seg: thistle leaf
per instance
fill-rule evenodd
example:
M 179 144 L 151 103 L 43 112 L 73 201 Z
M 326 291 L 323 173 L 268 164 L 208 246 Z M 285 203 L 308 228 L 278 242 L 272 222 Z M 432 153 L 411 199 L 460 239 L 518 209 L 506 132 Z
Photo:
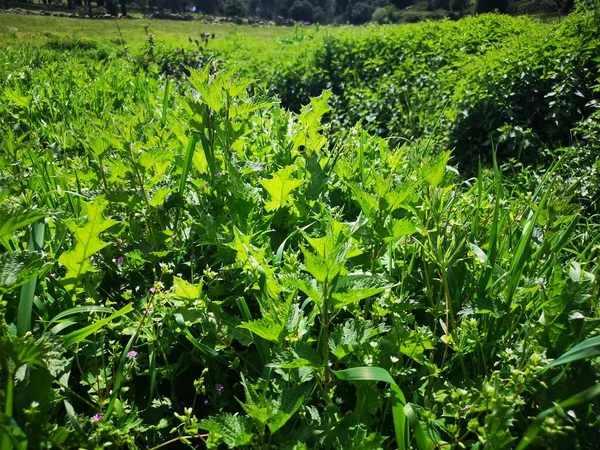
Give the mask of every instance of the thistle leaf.
M 274 211 L 289 205 L 293 202 L 290 197 L 291 192 L 304 183 L 300 180 L 298 180 L 291 177 L 292 173 L 295 169 L 295 166 L 288 166 L 276 172 L 271 179 L 261 180 L 261 184 L 269 194 L 270 200 L 266 203 L 265 208 L 268 211 Z
M 87 213 L 87 220 L 84 226 L 79 226 L 73 221 L 66 222 L 68 227 L 73 233 L 75 241 L 75 247 L 69 251 L 60 255 L 59 262 L 68 269 L 66 274 L 62 281 L 63 285 L 67 291 L 73 292 L 80 278 L 86 273 L 95 271 L 90 260 L 91 256 L 98 252 L 109 244 L 101 240 L 99 236 L 104 231 L 113 226 L 116 222 L 110 219 L 103 218 L 103 212 L 108 203 L 104 200 L 98 197 L 93 203 L 86 205 Z

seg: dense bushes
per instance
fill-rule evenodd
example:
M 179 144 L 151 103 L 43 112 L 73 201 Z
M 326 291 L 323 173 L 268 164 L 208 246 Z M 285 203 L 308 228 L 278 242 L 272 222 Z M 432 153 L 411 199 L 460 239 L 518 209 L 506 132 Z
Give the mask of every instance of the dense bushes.
M 579 188 L 554 176 L 565 164 L 516 185 L 505 180 L 499 170 L 482 170 L 475 179 L 462 180 L 448 152 L 434 153 L 429 137 L 395 147 L 355 126 L 336 143 L 321 118 L 330 112 L 327 91 L 292 115 L 267 97 L 249 97 L 246 84 L 225 73 L 191 72 L 189 80 L 180 84 L 135 68 L 136 63 L 118 56 L 93 64 L 83 56 L 36 50 L 13 50 L 0 54 L 0 128 L 2 135 L 0 161 L 0 351 L 2 448 L 149 448 L 186 443 L 204 448 L 359 449 L 512 448 L 532 441 L 545 449 L 586 448 L 596 442 L 599 370 L 593 357 L 550 362 L 583 340 L 593 351 L 597 328 L 598 252 L 591 239 L 599 231 L 570 200 Z M 597 123 L 582 125 L 581 142 L 597 139 Z M 566 399 L 570 414 L 554 407 Z M 377 75 L 366 71 L 360 75 L 372 81 Z M 431 36 L 415 41 L 425 46 Z
M 590 115 L 597 93 L 592 89 L 599 75 L 598 64 L 593 58 L 599 48 L 598 27 L 590 12 L 573 16 L 555 28 L 528 19 L 486 15 L 453 23 L 447 22 L 394 29 L 376 30 L 365 36 L 340 35 L 324 39 L 322 46 L 311 47 L 291 65 L 272 67 L 270 81 L 285 105 L 295 110 L 310 97 L 327 88 L 331 89 L 336 112 L 333 120 L 336 127 L 347 128 L 360 120 L 366 129 L 382 136 L 392 137 L 395 142 L 436 134 L 452 149 L 459 164 L 476 167 L 479 156 L 489 160 L 492 148 L 497 146 L 500 156 L 519 156 L 530 162 L 538 160 L 542 147 L 556 148 L 571 144 L 573 126 Z M 518 145 L 506 136 L 520 134 Z

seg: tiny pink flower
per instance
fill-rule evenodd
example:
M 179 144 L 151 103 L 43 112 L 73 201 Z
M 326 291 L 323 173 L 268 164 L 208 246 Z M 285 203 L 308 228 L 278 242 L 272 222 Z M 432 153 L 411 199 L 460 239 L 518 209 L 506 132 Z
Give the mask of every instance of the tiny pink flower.
M 216 386 L 217 391 L 219 392 L 223 391 L 224 387 L 221 383 L 218 383 Z
M 150 293 L 154 294 L 156 292 L 156 288 L 154 287 L 152 287 L 149 289 Z
M 127 353 L 127 357 L 132 358 L 134 358 L 138 356 L 138 352 L 134 350 L 132 350 Z
M 103 414 L 99 413 L 92 416 L 91 421 L 93 422 L 97 422 L 103 419 Z
M 116 259 L 117 264 L 120 265 L 124 262 L 124 258 L 125 257 L 121 256 Z

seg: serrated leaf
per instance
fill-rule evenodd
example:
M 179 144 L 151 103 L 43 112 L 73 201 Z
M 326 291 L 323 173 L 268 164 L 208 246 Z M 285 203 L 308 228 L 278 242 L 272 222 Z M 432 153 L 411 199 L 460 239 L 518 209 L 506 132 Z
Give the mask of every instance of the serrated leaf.
M 425 164 L 421 170 L 421 174 L 425 179 L 430 186 L 434 187 L 438 185 L 442 180 L 444 176 L 447 164 L 450 154 L 449 150 L 448 152 L 444 152 L 434 158 Z
M 86 205 L 87 217 L 86 223 L 82 226 L 78 226 L 74 221 L 67 222 L 68 228 L 73 232 L 75 241 L 75 247 L 71 250 L 61 255 L 58 261 L 67 268 L 67 272 L 62 281 L 62 283 L 66 290 L 72 292 L 83 275 L 94 270 L 90 260 L 91 256 L 98 252 L 109 244 L 101 240 L 99 236 L 104 231 L 113 226 L 116 222 L 110 219 L 103 218 L 103 212 L 107 205 L 106 201 L 98 197 L 93 203 Z
M 5 253 L 0 255 L 0 293 L 4 293 L 21 285 L 48 269 L 51 265 L 51 263 L 46 262 L 41 252 L 25 251 L 18 253 Z
M 378 333 L 377 329 L 364 322 L 355 319 L 347 320 L 344 324 L 337 325 L 329 337 L 330 352 L 340 360 L 352 352 L 369 339 Z
M 158 207 L 164 204 L 166 198 L 172 190 L 165 188 L 158 188 L 154 193 L 150 201 L 150 205 L 153 207 Z
M 299 342 L 291 347 L 290 350 L 284 350 L 276 354 L 271 363 L 266 366 L 269 367 L 288 369 L 304 367 L 315 368 L 321 367 L 322 364 L 320 356 L 309 344 Z
M 283 390 L 281 397 L 277 402 L 277 411 L 271 416 L 267 422 L 267 425 L 272 433 L 274 433 L 287 423 L 302 405 L 310 391 L 311 387 L 308 383 L 301 385 L 288 387 Z
M 406 219 L 397 220 L 392 223 L 391 230 L 391 235 L 383 240 L 386 242 L 394 242 L 403 237 L 409 236 L 418 232 L 417 228 L 410 220 Z
M 332 298 L 334 301 L 334 309 L 338 309 L 351 304 L 355 303 L 384 291 L 392 286 L 384 277 L 377 275 L 352 274 L 346 276 L 340 277 L 332 294 Z
M 292 178 L 291 176 L 296 167 L 292 165 L 290 165 L 276 172 L 271 179 L 261 180 L 261 184 L 269 194 L 270 198 L 265 205 L 265 209 L 268 211 L 274 211 L 291 204 L 290 193 L 299 186 L 303 184 L 303 181 Z
M 253 435 L 250 430 L 250 423 L 248 418 L 227 413 L 224 413 L 219 415 L 210 417 L 199 422 L 199 428 L 209 431 L 211 438 L 214 442 L 223 441 L 229 449 L 249 444 L 252 440 Z
M 173 281 L 175 289 L 174 289 L 173 293 L 169 295 L 176 299 L 185 300 L 191 302 L 195 301 L 201 298 L 202 294 L 202 282 L 197 284 L 192 284 L 174 275 Z
M 280 343 L 280 337 L 284 329 L 284 325 L 279 321 L 277 319 L 275 311 L 260 319 L 242 323 L 237 327 L 248 330 L 266 340 L 276 343 Z
M 42 209 L 32 209 L 14 208 L 0 207 L 0 239 L 10 234 L 16 230 L 36 221 L 44 218 L 46 214 Z

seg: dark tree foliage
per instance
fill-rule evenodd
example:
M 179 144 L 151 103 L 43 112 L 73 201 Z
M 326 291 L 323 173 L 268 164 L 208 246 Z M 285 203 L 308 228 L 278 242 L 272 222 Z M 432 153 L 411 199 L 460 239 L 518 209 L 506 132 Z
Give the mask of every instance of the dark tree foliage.
M 298 21 L 311 22 L 313 21 L 313 8 L 311 4 L 306 0 L 297 0 L 292 6 L 290 10 L 290 17 L 294 20 Z
M 223 3 L 223 11 L 224 15 L 231 17 L 245 17 L 248 13 L 248 5 L 247 1 L 243 0 L 225 0 Z
M 475 7 L 475 11 L 478 13 L 486 13 L 496 11 L 502 12 L 506 12 L 508 8 L 508 0 L 476 0 Z
M 370 21 L 374 9 L 370 4 L 359 2 L 354 4 L 351 8 L 350 15 L 350 23 L 355 24 L 363 24 Z
M 471 6 L 471 0 L 450 0 L 449 5 L 450 10 L 457 13 L 462 14 Z
M 118 9 L 117 5 L 116 0 L 106 0 L 106 12 L 111 15 L 116 16 L 118 13 Z

